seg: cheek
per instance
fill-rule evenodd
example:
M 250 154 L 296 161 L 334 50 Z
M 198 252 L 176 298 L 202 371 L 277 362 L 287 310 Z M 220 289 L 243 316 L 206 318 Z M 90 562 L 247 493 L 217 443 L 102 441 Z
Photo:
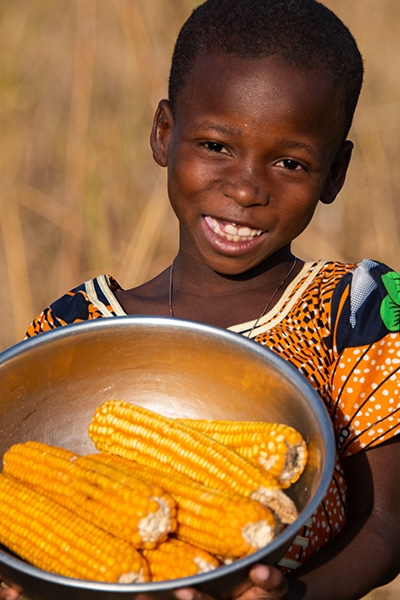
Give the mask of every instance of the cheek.
M 282 207 L 281 220 L 282 225 L 295 237 L 304 231 L 312 219 L 319 201 L 318 197 L 317 199 L 313 200 L 306 199 L 303 201 L 300 200 L 288 203 L 287 207 Z
M 188 186 L 191 180 L 188 180 L 187 173 L 184 172 L 172 163 L 168 168 L 168 192 L 171 204 L 173 205 L 180 202 L 182 197 L 188 194 Z
M 316 202 L 311 206 L 307 207 L 307 210 L 303 211 L 302 211 L 298 214 L 297 223 L 297 228 L 298 232 L 297 235 L 298 235 L 304 231 L 307 227 L 312 219 L 318 202 Z
M 168 183 L 171 189 L 179 190 L 180 188 L 185 189 L 190 187 L 190 182 L 195 179 L 195 169 L 191 161 L 181 152 L 179 153 L 174 153 L 168 163 Z
M 179 220 L 186 220 L 192 209 L 196 206 L 195 195 L 197 189 L 196 178 L 190 169 L 173 166 L 168 172 L 168 194 L 171 206 Z
M 171 203 L 192 203 L 201 198 L 204 193 L 209 190 L 213 179 L 210 169 L 207 165 L 199 164 L 199 161 L 186 157 L 180 153 L 180 155 L 176 156 L 174 161 L 170 163 L 168 170 L 168 190 Z

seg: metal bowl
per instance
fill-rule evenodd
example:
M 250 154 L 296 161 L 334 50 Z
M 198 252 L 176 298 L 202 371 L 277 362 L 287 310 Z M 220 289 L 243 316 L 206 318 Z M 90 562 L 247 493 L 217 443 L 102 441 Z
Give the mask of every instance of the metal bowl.
M 97 320 L 60 328 L 15 345 L 0 355 L 0 457 L 13 443 L 34 440 L 65 447 L 82 454 L 95 451 L 87 432 L 95 408 L 108 399 L 119 399 L 144 406 L 168 416 L 281 422 L 297 427 L 309 444 L 311 458 L 301 478 L 289 491 L 299 510 L 299 517 L 265 548 L 233 563 L 210 572 L 173 581 L 138 584 L 118 584 L 96 583 L 54 575 L 31 566 L 0 546 L 0 578 L 18 584 L 28 598 L 52 600 L 109 600 L 134 598 L 136 594 L 144 592 L 161 599 L 172 598 L 172 590 L 184 586 L 196 586 L 215 596 L 245 580 L 249 566 L 256 562 L 276 563 L 282 556 L 300 528 L 312 514 L 324 496 L 332 474 L 334 458 L 334 439 L 330 420 L 321 400 L 307 380 L 291 365 L 268 349 L 236 334 L 220 329 L 191 322 L 159 317 L 123 317 Z

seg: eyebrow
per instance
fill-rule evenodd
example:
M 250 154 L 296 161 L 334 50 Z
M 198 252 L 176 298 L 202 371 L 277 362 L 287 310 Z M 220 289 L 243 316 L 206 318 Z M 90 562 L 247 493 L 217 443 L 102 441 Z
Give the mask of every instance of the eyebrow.
M 242 132 L 240 128 L 233 127 L 228 125 L 219 125 L 211 122 L 205 121 L 206 122 L 197 123 L 192 126 L 194 127 L 189 128 L 189 133 L 192 133 L 192 131 L 200 128 L 211 132 L 241 136 Z
M 200 128 L 206 131 L 218 133 L 226 135 L 234 135 L 240 137 L 243 135 L 242 129 L 228 125 L 220 125 L 212 122 L 204 121 L 205 122 L 198 123 L 189 128 L 189 133 L 191 133 L 195 130 Z M 276 141 L 285 149 L 290 150 L 294 150 L 298 149 L 307 151 L 311 156 L 316 157 L 315 149 L 309 143 L 288 139 L 283 138 Z
M 299 141 L 282 139 L 280 142 L 284 148 L 286 148 L 289 150 L 302 149 L 307 151 L 314 156 L 315 156 L 315 149 L 309 144 L 305 142 L 301 142 Z

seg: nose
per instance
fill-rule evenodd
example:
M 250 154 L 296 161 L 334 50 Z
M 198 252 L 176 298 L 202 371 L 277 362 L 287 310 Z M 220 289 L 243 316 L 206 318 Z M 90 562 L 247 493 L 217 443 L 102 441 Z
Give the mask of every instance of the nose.
M 246 163 L 240 164 L 235 161 L 236 164 L 232 166 L 229 172 L 225 173 L 225 178 L 223 184 L 223 194 L 233 199 L 240 205 L 244 207 L 249 207 L 255 205 L 267 205 L 269 201 L 268 185 L 266 180 L 265 167 L 251 163 Z

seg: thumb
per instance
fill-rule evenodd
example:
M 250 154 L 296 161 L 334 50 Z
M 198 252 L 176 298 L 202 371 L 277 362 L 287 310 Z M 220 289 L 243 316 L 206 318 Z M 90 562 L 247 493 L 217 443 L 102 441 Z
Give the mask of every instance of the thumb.
M 15 590 L 11 588 L 6 588 L 8 589 L 0 589 L 0 600 L 16 600 L 20 597 L 19 593 Z
M 269 598 L 279 599 L 284 598 L 288 590 L 288 584 L 286 579 L 280 570 L 274 567 L 258 564 L 252 567 L 249 572 L 249 578 L 255 586 L 265 591 L 269 592 L 268 597 Z

